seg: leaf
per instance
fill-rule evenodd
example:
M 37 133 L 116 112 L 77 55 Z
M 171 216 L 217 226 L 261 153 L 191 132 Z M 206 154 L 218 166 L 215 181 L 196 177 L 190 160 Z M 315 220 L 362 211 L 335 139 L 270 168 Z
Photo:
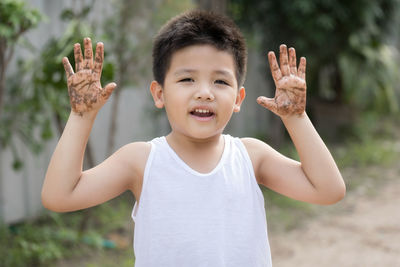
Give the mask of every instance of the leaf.
M 24 164 L 23 163 L 19 158 L 15 159 L 14 160 L 12 166 L 14 170 L 18 171 L 21 170 Z
M 75 15 L 72 9 L 64 9 L 61 14 L 60 16 L 61 20 L 65 21 L 72 20 L 75 16 Z

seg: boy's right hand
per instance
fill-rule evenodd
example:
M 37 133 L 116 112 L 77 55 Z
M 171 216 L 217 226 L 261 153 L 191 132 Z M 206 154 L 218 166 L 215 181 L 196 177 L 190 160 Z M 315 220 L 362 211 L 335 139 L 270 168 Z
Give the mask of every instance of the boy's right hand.
M 93 111 L 97 112 L 102 107 L 116 87 L 116 83 L 109 83 L 103 88 L 101 87 L 100 80 L 104 55 L 104 46 L 102 42 L 97 43 L 96 50 L 95 61 L 93 64 L 93 57 L 92 44 L 90 38 L 84 38 L 84 59 L 82 56 L 81 48 L 79 43 L 74 44 L 74 53 L 76 69 L 76 73 L 74 73 L 73 69 L 67 57 L 63 57 L 63 63 L 67 78 L 68 89 L 72 111 L 82 116 L 86 112 Z

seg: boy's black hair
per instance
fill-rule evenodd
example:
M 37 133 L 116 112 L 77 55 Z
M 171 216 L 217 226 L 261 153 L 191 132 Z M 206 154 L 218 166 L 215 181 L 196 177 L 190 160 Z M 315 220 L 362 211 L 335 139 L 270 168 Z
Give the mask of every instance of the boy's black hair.
M 207 11 L 193 10 L 184 13 L 173 18 L 165 24 L 155 38 L 153 48 L 153 72 L 154 78 L 159 84 L 164 85 L 165 76 L 170 66 L 172 55 L 178 50 L 191 45 L 206 44 L 211 45 L 219 50 L 228 52 L 234 57 L 236 76 L 239 88 L 243 85 L 246 73 L 247 57 L 247 50 L 245 41 L 240 31 L 232 20 L 222 15 L 216 14 Z

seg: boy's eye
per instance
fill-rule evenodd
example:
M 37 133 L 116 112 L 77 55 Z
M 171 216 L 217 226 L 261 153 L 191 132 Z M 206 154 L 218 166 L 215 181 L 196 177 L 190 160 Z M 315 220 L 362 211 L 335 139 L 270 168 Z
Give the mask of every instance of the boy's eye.
M 186 78 L 179 80 L 179 82 L 193 82 L 195 81 L 191 78 Z
M 229 87 L 229 84 L 223 80 L 216 80 L 215 83 L 224 85 L 228 85 Z

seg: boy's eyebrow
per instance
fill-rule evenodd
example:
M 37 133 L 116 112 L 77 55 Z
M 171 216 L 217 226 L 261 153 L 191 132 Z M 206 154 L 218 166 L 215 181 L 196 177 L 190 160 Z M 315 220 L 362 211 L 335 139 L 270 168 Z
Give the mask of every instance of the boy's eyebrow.
M 178 76 L 182 74 L 185 74 L 190 73 L 188 74 L 196 72 L 195 70 L 191 69 L 179 69 L 173 73 L 175 74 L 173 75 Z
M 180 69 L 175 72 L 174 73 L 175 76 L 178 76 L 184 74 L 189 74 L 197 72 L 196 70 L 192 69 L 188 69 L 184 68 L 186 69 Z M 215 70 L 214 73 L 222 75 L 227 76 L 232 79 L 234 79 L 235 78 L 233 74 L 231 72 L 224 70 Z
M 216 70 L 215 72 L 216 74 L 220 74 L 224 76 L 228 76 L 228 78 L 233 79 L 235 79 L 234 75 L 230 72 L 225 70 Z

